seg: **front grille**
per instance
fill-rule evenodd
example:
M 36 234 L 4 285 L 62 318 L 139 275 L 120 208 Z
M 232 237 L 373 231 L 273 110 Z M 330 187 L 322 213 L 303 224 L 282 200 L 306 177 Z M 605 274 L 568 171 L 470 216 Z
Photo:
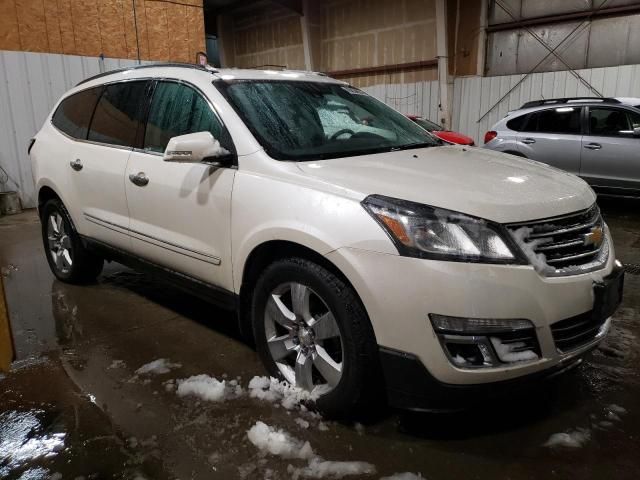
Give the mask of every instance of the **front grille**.
M 564 353 L 580 347 L 594 340 L 606 320 L 594 318 L 591 311 L 579 315 L 557 322 L 551 325 L 551 330 L 557 349 Z
M 510 231 L 525 253 L 535 266 L 541 262 L 545 264 L 548 270 L 558 273 L 578 273 L 573 271 L 573 267 L 590 266 L 599 266 L 602 262 L 603 249 L 607 247 L 604 235 L 604 223 L 598 207 L 594 204 L 591 208 L 577 213 L 555 218 L 508 225 Z

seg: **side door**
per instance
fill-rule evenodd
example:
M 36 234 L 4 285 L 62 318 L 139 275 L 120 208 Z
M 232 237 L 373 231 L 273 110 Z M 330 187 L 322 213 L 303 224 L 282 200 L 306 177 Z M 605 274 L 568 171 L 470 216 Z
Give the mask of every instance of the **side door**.
M 526 157 L 561 169 L 578 175 L 580 171 L 581 138 L 582 140 L 581 114 L 582 106 L 565 106 L 531 112 L 517 137 L 518 148 Z
M 582 155 L 581 176 L 593 186 L 605 188 L 608 193 L 624 194 L 628 193 L 637 195 L 640 190 L 640 137 L 634 135 L 634 129 L 640 127 L 640 113 L 633 110 L 619 107 L 598 106 L 588 108 L 588 130 L 582 141 Z
M 140 147 L 131 154 L 126 173 L 126 195 L 129 209 L 132 252 L 154 263 L 227 290 L 233 290 L 231 262 L 231 194 L 236 168 L 218 168 L 202 163 L 175 163 L 163 161 L 163 154 L 171 137 L 208 130 L 229 152 L 236 152 L 231 138 L 209 100 L 196 87 L 180 81 L 162 80 L 155 84 L 149 109 L 144 137 Z
M 128 233 L 129 216 L 125 193 L 124 178 L 128 159 L 142 126 L 142 110 L 147 81 L 129 81 L 106 85 L 102 89 L 92 116 L 86 139 L 75 143 L 69 165 L 71 169 L 72 183 L 76 198 L 81 207 L 75 216 L 79 233 L 119 248 L 130 249 L 130 242 Z

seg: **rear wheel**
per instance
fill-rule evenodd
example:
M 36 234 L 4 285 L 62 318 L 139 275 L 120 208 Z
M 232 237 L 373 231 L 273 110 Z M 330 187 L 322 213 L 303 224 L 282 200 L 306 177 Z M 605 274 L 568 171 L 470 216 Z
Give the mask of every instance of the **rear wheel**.
M 340 278 L 323 267 L 306 259 L 292 258 L 278 261 L 266 268 L 255 287 L 252 309 L 252 320 L 258 353 L 270 374 L 300 388 L 318 395 L 317 406 L 325 414 L 334 417 L 352 416 L 356 411 L 361 414 L 364 406 L 370 407 L 382 399 L 375 337 L 366 314 L 353 289 Z
M 68 212 L 60 200 L 52 199 L 45 203 L 41 213 L 43 242 L 48 263 L 54 275 L 62 281 L 70 283 L 86 283 L 94 281 L 103 269 L 103 259 L 93 254 L 86 249 L 74 227 Z

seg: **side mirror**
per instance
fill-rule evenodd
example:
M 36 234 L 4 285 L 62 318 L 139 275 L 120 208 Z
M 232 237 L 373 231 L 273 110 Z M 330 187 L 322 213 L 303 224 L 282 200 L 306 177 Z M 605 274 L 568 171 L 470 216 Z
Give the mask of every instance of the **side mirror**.
M 215 139 L 211 133 L 207 131 L 203 131 L 174 137 L 170 139 L 164 154 L 163 160 L 168 162 L 185 163 L 199 163 L 203 162 L 218 167 L 227 167 L 232 165 L 233 161 L 233 155 L 227 150 L 220 145 L 219 141 Z
M 640 137 L 640 127 L 637 127 L 633 129 L 633 136 L 636 137 Z

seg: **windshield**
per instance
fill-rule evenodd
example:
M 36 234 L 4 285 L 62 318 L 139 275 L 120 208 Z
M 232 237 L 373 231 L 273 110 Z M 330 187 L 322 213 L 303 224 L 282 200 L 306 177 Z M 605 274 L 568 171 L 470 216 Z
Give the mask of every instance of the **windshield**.
M 358 89 L 344 85 L 318 82 L 249 80 L 245 81 L 215 82 L 219 88 L 271 157 L 284 160 L 316 160 L 438 145 L 437 140 L 433 139 L 406 117 Z
M 442 131 L 443 129 L 442 127 L 431 121 L 423 118 L 418 117 L 414 119 L 415 123 L 416 123 L 423 128 L 428 131 Z

